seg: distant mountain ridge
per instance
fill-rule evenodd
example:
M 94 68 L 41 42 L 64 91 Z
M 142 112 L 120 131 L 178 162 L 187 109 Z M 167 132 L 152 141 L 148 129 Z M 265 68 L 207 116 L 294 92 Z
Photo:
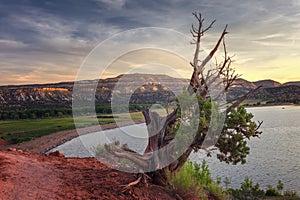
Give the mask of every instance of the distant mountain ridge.
M 174 78 L 166 75 L 134 74 L 128 74 L 124 75 L 120 75 L 114 78 L 110 78 L 98 80 L 93 80 L 79 81 L 78 84 L 86 88 L 91 88 L 97 84 L 95 95 L 96 104 L 110 104 L 112 96 L 114 98 L 122 97 L 125 95 L 130 95 L 130 103 L 141 104 L 164 103 L 175 99 L 175 95 L 180 93 L 184 87 L 187 87 L 189 83 L 187 79 Z M 60 82 L 62 83 L 41 84 L 10 86 L 0 86 L 0 108 L 5 110 L 10 109 L 22 109 L 40 107 L 71 107 L 72 101 L 73 86 L 74 82 Z M 240 78 L 235 81 L 234 85 L 226 96 L 229 101 L 235 99 L 261 84 L 263 87 L 254 94 L 248 97 L 253 100 L 258 100 L 279 103 L 300 103 L 300 81 L 284 83 L 284 84 L 271 80 L 264 80 L 252 82 Z
M 287 82 L 282 85 L 286 86 L 295 85 L 296 86 L 300 86 L 300 81 L 296 81 L 292 82 Z
M 265 79 L 267 80 L 262 80 L 253 82 L 254 85 L 257 86 L 261 86 L 265 88 L 276 87 L 278 87 L 282 85 L 282 84 L 276 81 L 269 79 Z

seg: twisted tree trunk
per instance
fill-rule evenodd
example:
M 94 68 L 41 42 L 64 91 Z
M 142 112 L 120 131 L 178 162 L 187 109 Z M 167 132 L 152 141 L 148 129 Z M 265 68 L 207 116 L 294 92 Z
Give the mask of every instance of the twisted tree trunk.
M 180 170 L 193 151 L 197 151 L 203 148 L 203 144 L 209 132 L 208 126 L 199 123 L 200 129 L 199 127 L 190 144 L 180 156 L 171 163 L 167 163 L 174 158 L 174 150 L 176 133 L 175 129 L 177 125 L 185 120 L 178 113 L 182 112 L 179 103 L 173 109 L 173 111 L 164 117 L 159 116 L 159 114 L 152 112 L 148 109 L 144 110 L 143 113 L 147 127 L 148 133 L 148 144 L 144 155 L 140 155 L 125 147 L 117 147 L 109 145 L 106 145 L 106 150 L 117 157 L 129 159 L 141 168 L 140 172 L 143 174 L 145 170 L 150 168 L 155 170 L 144 173 L 155 183 L 161 185 L 166 184 L 167 180 L 166 172 L 169 171 L 175 173 Z M 208 100 L 209 89 L 211 84 L 215 83 L 219 79 L 223 80 L 218 83 L 224 88 L 219 95 L 227 92 L 234 82 L 237 77 L 239 77 L 231 67 L 232 60 L 227 54 L 227 52 L 224 38 L 227 33 L 227 24 L 214 47 L 207 56 L 201 62 L 199 59 L 200 46 L 202 36 L 211 28 L 215 21 L 209 24 L 209 26 L 205 28 L 203 24 L 204 20 L 200 13 L 193 13 L 193 14 L 197 21 L 197 26 L 192 25 L 191 33 L 193 37 L 193 44 L 196 45 L 193 62 L 190 63 L 193 68 L 193 73 L 190 80 L 188 88 L 189 95 L 194 96 L 203 103 Z M 204 68 L 212 59 L 222 43 L 223 43 L 224 59 L 220 64 L 216 64 L 215 70 L 209 70 L 205 75 Z M 231 104 L 226 110 L 225 114 L 228 115 L 234 109 L 252 93 L 259 88 L 250 91 L 245 95 Z M 199 116 L 205 116 L 204 110 L 199 110 Z M 256 132 L 252 134 L 255 135 L 260 134 Z

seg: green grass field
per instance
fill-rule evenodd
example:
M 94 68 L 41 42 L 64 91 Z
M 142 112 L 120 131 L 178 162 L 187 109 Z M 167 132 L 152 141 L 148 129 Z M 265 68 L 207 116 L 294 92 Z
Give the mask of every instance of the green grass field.
M 67 130 L 75 129 L 75 125 L 74 122 L 73 117 L 69 116 L 70 117 L 49 118 L 30 120 L 12 120 L 0 121 L 0 138 L 7 142 L 15 144 L 27 141 L 46 135 L 60 131 Z M 142 119 L 143 117 L 141 112 L 134 112 L 130 113 L 130 117 L 125 114 L 119 114 L 115 115 L 118 121 L 128 121 L 133 120 Z M 98 121 L 100 125 L 112 123 L 115 123 L 115 121 L 112 114 L 105 114 L 101 115 L 98 115 Z M 96 125 L 95 120 L 90 117 L 83 117 L 79 122 L 79 127 L 84 127 Z
M 66 117 L 62 118 L 43 119 L 29 120 L 17 120 L 11 121 L 13 120 L 5 121 L 0 121 L 0 138 L 10 143 L 18 143 L 31 140 L 38 137 L 52 133 L 64 130 L 74 129 L 75 127 L 72 117 Z

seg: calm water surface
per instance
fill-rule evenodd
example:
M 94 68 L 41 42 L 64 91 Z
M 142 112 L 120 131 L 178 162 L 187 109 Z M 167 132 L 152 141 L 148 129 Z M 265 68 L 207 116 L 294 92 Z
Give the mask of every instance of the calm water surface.
M 191 155 L 191 160 L 201 163 L 204 158 L 208 163 L 213 177 L 219 177 L 223 178 L 228 177 L 231 181 L 231 187 L 239 187 L 245 176 L 251 178 L 255 183 L 258 182 L 264 189 L 268 185 L 277 185 L 277 181 L 280 180 L 284 183 L 285 189 L 293 190 L 300 194 L 300 106 L 283 106 L 276 106 L 272 107 L 268 107 L 248 108 L 248 111 L 254 114 L 256 121 L 265 121 L 260 129 L 263 133 L 260 138 L 251 139 L 249 142 L 251 149 L 245 165 L 230 165 L 220 162 L 213 157 L 208 159 L 203 152 Z M 87 157 L 94 156 L 94 151 L 97 145 L 105 143 L 108 141 L 120 140 L 127 144 L 137 152 L 143 152 L 147 144 L 147 135 L 144 124 L 129 126 L 118 129 L 109 130 L 85 135 L 74 139 L 54 149 L 62 151 L 66 156 L 75 157 Z M 129 136 L 133 133 L 139 133 L 139 138 L 133 138 Z
M 277 185 L 278 180 L 280 180 L 284 183 L 285 189 L 294 190 L 300 194 L 300 113 L 300 107 L 292 106 L 276 106 L 270 107 L 247 108 L 248 111 L 254 114 L 256 121 L 264 121 L 264 122 L 260 130 L 264 132 L 259 139 L 255 138 L 249 141 L 250 149 L 250 154 L 247 158 L 247 163 L 244 165 L 230 165 L 220 162 L 214 158 L 208 158 L 200 154 L 193 154 L 190 158 L 194 161 L 201 162 L 202 159 L 206 159 L 210 167 L 211 172 L 214 177 L 230 178 L 232 187 L 239 187 L 245 176 L 247 176 L 252 179 L 255 183 L 258 182 L 262 187 L 266 187 L 271 184 L 275 186 Z

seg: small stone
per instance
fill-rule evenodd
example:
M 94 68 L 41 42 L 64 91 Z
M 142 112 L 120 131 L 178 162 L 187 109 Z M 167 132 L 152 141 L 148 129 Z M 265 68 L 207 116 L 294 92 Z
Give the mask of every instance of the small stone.
M 51 156 L 61 157 L 65 157 L 64 154 L 63 154 L 59 151 L 55 151 L 48 154 Z
M 118 173 L 117 172 L 113 172 L 109 174 L 110 177 L 114 177 L 118 176 Z

